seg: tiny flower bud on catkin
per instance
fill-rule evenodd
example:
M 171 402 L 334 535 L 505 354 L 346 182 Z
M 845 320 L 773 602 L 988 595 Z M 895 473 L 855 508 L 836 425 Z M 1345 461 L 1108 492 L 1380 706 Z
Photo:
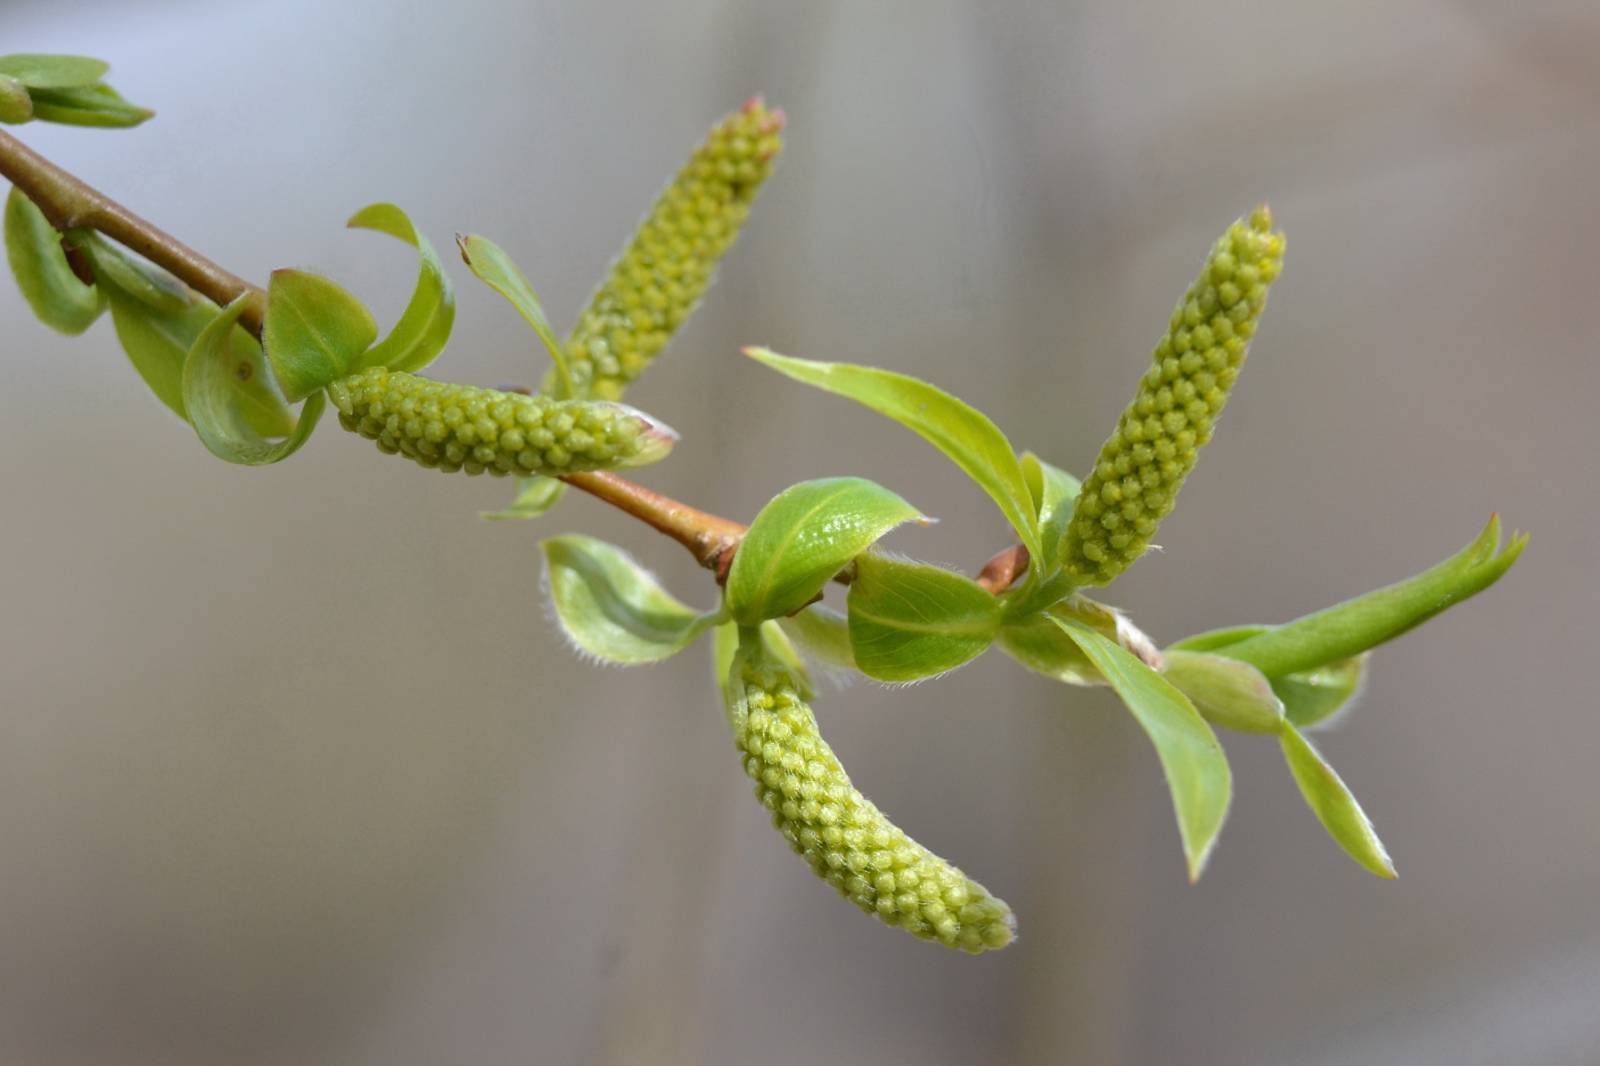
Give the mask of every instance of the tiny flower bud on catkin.
M 642 373 L 697 304 L 711 282 L 715 266 L 734 243 L 761 186 L 770 173 L 782 145 L 783 111 L 769 110 L 759 98 L 754 98 L 717 124 L 657 200 L 578 321 L 565 346 L 577 393 L 614 401 Z
M 449 472 L 464 470 L 469 474 L 558 476 L 578 472 L 643 465 L 664 458 L 677 438 L 674 430 L 625 405 L 600 402 L 565 401 L 437 381 L 379 367 L 335 381 L 327 389 L 344 428 L 376 441 L 381 452 L 403 454 L 419 464 Z
M 1242 365 L 1266 301 L 1268 288 L 1281 272 L 1285 243 L 1282 233 L 1273 231 L 1270 211 L 1263 205 L 1247 218 L 1236 221 L 1214 245 L 1202 271 L 1178 305 L 1134 399 L 1103 446 L 1092 472 L 1083 484 L 1067 534 L 1063 553 L 1065 573 L 1080 585 L 1106 585 L 1143 554 L 1162 519 L 1172 510 L 1179 490 L 1209 439 Z
M 814 715 L 781 665 L 744 650 L 734 668 L 736 697 L 729 718 L 758 798 L 771 813 L 773 825 L 822 879 L 863 910 L 918 937 L 975 954 L 1008 945 L 1015 936 L 1015 920 L 1009 907 L 959 870 L 903 833 L 854 787 L 833 752 L 821 738 Z

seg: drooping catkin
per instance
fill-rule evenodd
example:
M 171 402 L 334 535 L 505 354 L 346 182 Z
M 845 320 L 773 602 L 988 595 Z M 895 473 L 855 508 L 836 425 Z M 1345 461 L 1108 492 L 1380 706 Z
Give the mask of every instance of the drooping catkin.
M 719 122 L 656 201 L 587 307 L 565 344 L 577 394 L 614 400 L 644 371 L 696 305 L 711 282 L 716 265 L 733 244 L 782 146 L 783 111 L 768 109 L 759 98 L 754 98 Z M 555 378 L 545 384 L 550 392 Z
M 675 432 L 632 408 L 617 403 L 565 401 L 437 381 L 377 366 L 331 383 L 327 389 L 344 428 L 376 441 L 380 451 L 402 454 L 424 466 L 450 472 L 554 476 L 585 471 L 643 465 L 664 458 L 677 438 Z
M 1236 221 L 1214 245 L 1202 271 L 1177 306 L 1134 398 L 1101 450 L 1094 469 L 1082 487 L 1066 537 L 1063 555 L 1066 574 L 1081 585 L 1106 585 L 1143 554 L 1162 519 L 1172 510 L 1179 490 L 1211 435 L 1246 357 L 1248 345 L 1265 306 L 1268 288 L 1281 272 L 1285 243 L 1282 233 L 1273 231 L 1271 214 L 1264 204 L 1247 218 Z
M 731 726 L 759 801 L 770 811 L 774 826 L 822 879 L 863 910 L 914 935 L 974 954 L 1008 945 L 1015 935 L 1015 920 L 1009 907 L 959 870 L 907 836 L 855 788 L 833 752 L 821 738 L 814 715 L 784 667 L 745 644 L 733 666 Z

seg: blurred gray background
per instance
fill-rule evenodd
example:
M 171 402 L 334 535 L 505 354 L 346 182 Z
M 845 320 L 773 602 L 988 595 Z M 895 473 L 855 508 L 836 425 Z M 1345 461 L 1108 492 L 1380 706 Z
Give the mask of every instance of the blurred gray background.
M 1212 237 L 1265 197 L 1289 235 L 1289 264 L 1225 424 L 1151 556 L 1110 595 L 1162 641 L 1215 625 L 1285 619 L 1415 571 L 1457 549 L 1496 508 L 1534 543 L 1504 585 L 1379 654 L 1364 705 L 1322 744 L 1374 818 L 1402 872 L 1395 884 L 1366 876 L 1321 833 L 1269 741 L 1232 736 L 1236 806 L 1205 879 L 1189 888 L 1158 764 L 1137 728 L 1106 693 L 1053 687 L 994 654 L 940 683 L 893 691 L 859 683 L 820 702 L 822 724 L 859 784 L 915 835 L 997 890 L 1021 915 L 1017 945 L 979 960 L 941 951 L 863 918 L 813 879 L 768 828 L 734 757 L 701 649 L 654 670 L 595 670 L 567 652 L 540 604 L 537 538 L 578 529 L 627 545 L 687 600 L 709 605 L 715 590 L 680 549 L 581 497 L 538 524 L 483 524 L 506 484 L 424 474 L 327 425 L 292 463 L 254 471 L 219 464 L 134 379 L 104 322 L 83 340 L 50 335 L 0 283 L 7 386 L 0 394 L 0 1061 L 19 1064 L 818 1063 L 1574 1064 L 1600 1062 L 1600 806 L 1593 781 L 1600 728 L 1591 676 L 1600 505 L 1591 440 L 1596 395 L 1600 7 L 1574 2 L 877 3 L 182 3 L 3 0 L 3 49 L 89 52 L 114 61 L 113 83 L 161 116 L 133 133 L 25 127 L 25 140 L 249 278 L 291 264 L 336 275 L 392 322 L 415 272 L 403 246 L 340 227 L 362 203 L 396 200 L 447 250 L 452 231 L 487 232 L 519 258 L 559 324 L 570 321 L 653 196 L 712 120 L 758 90 L 791 115 L 783 164 L 701 312 L 630 398 L 685 432 L 676 454 L 644 482 L 742 519 L 793 480 L 848 472 L 879 478 L 946 521 L 893 539 L 895 549 L 972 569 L 1007 539 L 994 509 L 941 458 L 898 427 L 742 360 L 741 343 L 923 374 L 991 413 L 1019 444 L 1086 469 Z M 456 268 L 462 315 L 439 373 L 474 382 L 536 381 L 544 368 L 533 337 L 500 300 Z

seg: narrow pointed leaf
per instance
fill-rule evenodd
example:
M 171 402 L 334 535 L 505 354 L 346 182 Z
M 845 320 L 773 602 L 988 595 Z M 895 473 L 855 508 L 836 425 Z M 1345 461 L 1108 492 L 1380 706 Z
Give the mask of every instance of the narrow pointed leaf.
M 1082 686 L 1106 684 L 1105 680 L 1074 640 L 1068 637 L 1048 615 L 1040 613 L 1018 621 L 1005 623 L 998 634 L 996 643 L 1004 653 L 1027 669 L 1063 683 Z
M 35 119 L 60 124 L 107 128 L 132 128 L 153 117 L 154 112 L 130 103 L 108 85 L 96 84 L 64 89 L 40 89 L 30 91 Z
M 84 284 L 73 272 L 62 249 L 60 235 L 39 210 L 21 191 L 13 187 L 7 197 L 4 216 L 4 236 L 8 261 L 22 295 L 37 317 L 50 328 L 69 335 L 81 334 L 98 319 L 104 308 L 104 300 L 97 286 Z
M 1205 652 L 1173 651 L 1166 654 L 1163 676 L 1188 697 L 1202 716 L 1216 725 L 1246 733 L 1275 734 L 1283 727 L 1284 705 L 1265 676 L 1248 663 Z
M 1118 644 L 1081 623 L 1057 620 L 1063 631 L 1075 641 L 1118 694 L 1154 744 L 1164 770 L 1177 817 L 1191 881 L 1196 880 L 1202 872 L 1225 819 L 1231 800 L 1231 772 L 1221 745 L 1191 702 L 1173 685 Z
M 860 556 L 848 598 L 848 622 L 853 656 L 858 669 L 872 678 L 893 682 L 915 681 L 950 671 L 974 659 L 989 647 L 1001 627 L 1001 608 L 994 595 L 964 576 L 938 567 L 871 554 Z
M 63 89 L 90 86 L 99 81 L 110 69 L 108 63 L 88 57 L 74 55 L 21 53 L 0 56 L 0 74 L 12 77 L 30 89 Z
M 1375 875 L 1392 879 L 1397 875 L 1392 861 L 1365 813 L 1340 777 L 1307 739 L 1291 726 L 1286 726 L 1280 734 L 1280 741 L 1291 772 L 1307 803 L 1329 834 L 1356 862 Z
M 1054 573 L 1059 563 L 1065 535 L 1072 516 L 1074 503 L 1081 487 L 1080 482 L 1070 474 L 1041 460 L 1033 452 L 1025 452 L 1021 457 L 1022 469 L 1035 505 L 1040 528 L 1039 537 L 1043 553 L 1041 571 L 1047 574 Z
M 1369 655 L 1363 654 L 1302 671 L 1269 678 L 1272 689 L 1284 706 L 1284 718 L 1294 726 L 1304 729 L 1327 722 L 1356 698 L 1364 685 Z M 1272 627 L 1261 625 L 1246 625 L 1201 633 L 1176 642 L 1169 647 L 1167 655 L 1180 651 L 1199 652 L 1215 651 L 1269 631 Z
M 452 329 L 456 310 L 453 289 L 439 257 L 431 244 L 397 205 L 376 202 L 360 210 L 348 220 L 347 227 L 368 229 L 388 234 L 412 246 L 418 252 L 419 274 L 412 297 L 390 333 L 366 352 L 361 359 L 362 366 L 384 366 L 390 369 L 414 373 L 426 367 L 445 347 Z
M 201 331 L 186 359 L 182 379 L 184 405 L 190 422 L 205 447 L 222 460 L 241 465 L 265 465 L 275 463 L 297 451 L 310 436 L 325 406 L 326 393 L 316 392 L 307 399 L 291 432 L 283 440 L 269 440 L 256 431 L 240 409 L 238 394 L 234 386 L 240 366 L 250 366 L 248 354 L 233 350 L 241 332 L 235 326 L 247 298 L 241 297 L 225 308 Z
M 536 332 L 555 364 L 560 385 L 557 398 L 578 398 L 575 393 L 565 350 L 551 326 L 534 289 L 509 255 L 499 246 L 487 238 L 477 235 L 458 236 L 457 243 L 463 260 L 477 277 L 503 296 Z
M 745 354 L 797 381 L 852 399 L 916 432 L 950 458 L 995 501 L 1035 561 L 1042 559 L 1036 508 L 1021 465 L 1008 439 L 987 416 L 946 392 L 916 378 L 876 368 L 839 363 L 816 362 L 783 356 L 764 348 L 746 348 Z
M 528 520 L 539 517 L 548 512 L 563 496 L 567 487 L 565 483 L 551 477 L 538 476 L 519 480 L 517 494 L 507 507 L 498 512 L 481 512 L 480 517 L 493 521 Z
M 1451 606 L 1493 585 L 1516 561 L 1527 544 L 1527 536 L 1515 534 L 1502 552 L 1500 548 L 1501 533 L 1499 517 L 1495 514 L 1476 539 L 1456 555 L 1414 577 L 1226 646 L 1218 652 L 1251 663 L 1270 676 L 1299 672 L 1359 654 L 1401 635 Z
M 726 586 L 726 603 L 735 620 L 748 625 L 794 612 L 811 600 L 834 575 L 896 526 L 922 517 L 916 508 L 890 490 L 863 478 L 845 477 L 806 481 L 790 487 L 769 502 L 755 518 L 735 555 Z
M 264 345 L 285 398 L 293 403 L 356 371 L 363 354 L 377 336 L 377 326 L 369 311 L 350 293 L 332 281 L 304 271 L 283 269 L 272 272 L 263 327 Z
M 716 620 L 714 615 L 695 612 L 662 589 L 651 574 L 620 549 L 592 537 L 567 535 L 545 540 L 542 545 L 549 596 L 564 631 L 578 649 L 606 662 L 630 665 L 660 661 L 684 649 Z

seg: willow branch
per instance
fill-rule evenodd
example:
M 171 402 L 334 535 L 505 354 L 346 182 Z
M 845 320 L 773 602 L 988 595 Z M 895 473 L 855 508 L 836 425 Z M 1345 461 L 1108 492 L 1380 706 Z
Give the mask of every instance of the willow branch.
M 58 231 L 93 230 L 127 247 L 160 266 L 220 307 L 244 295 L 248 300 L 238 322 L 260 340 L 267 292 L 220 266 L 36 152 L 6 132 L 0 130 L 0 173 L 26 195 Z M 741 523 L 703 511 L 609 472 L 567 474 L 560 480 L 627 513 L 681 544 L 722 582 L 747 528 Z M 1026 570 L 1026 552 L 1017 545 L 998 554 L 981 572 L 979 582 L 998 596 Z M 85 269 L 81 259 L 74 262 L 75 269 Z M 848 570 L 839 579 L 848 581 Z

